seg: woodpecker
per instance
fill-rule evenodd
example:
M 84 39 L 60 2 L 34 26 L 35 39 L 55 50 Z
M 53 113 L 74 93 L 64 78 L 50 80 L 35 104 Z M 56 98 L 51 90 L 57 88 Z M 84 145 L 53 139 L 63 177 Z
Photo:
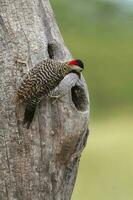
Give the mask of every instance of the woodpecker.
M 22 82 L 14 98 L 14 102 L 17 104 L 22 104 L 24 103 L 26 105 L 23 122 L 23 125 L 27 124 L 27 129 L 29 128 L 31 123 L 33 119 L 37 104 L 39 103 L 42 97 L 49 94 L 60 82 L 66 75 L 72 72 L 76 73 L 80 76 L 80 72 L 84 69 L 84 65 L 82 61 L 78 59 L 69 61 L 67 62 L 63 62 L 55 61 L 51 59 L 47 59 L 42 61 L 41 62 L 31 69 Z

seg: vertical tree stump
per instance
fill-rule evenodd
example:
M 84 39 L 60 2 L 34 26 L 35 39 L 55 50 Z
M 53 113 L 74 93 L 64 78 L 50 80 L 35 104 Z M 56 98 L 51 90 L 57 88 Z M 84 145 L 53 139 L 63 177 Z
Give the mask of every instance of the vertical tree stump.
M 80 156 L 86 142 L 88 134 L 89 102 L 88 94 L 85 82 L 82 76 L 80 80 L 76 74 L 70 74 L 65 77 L 59 86 L 54 92 L 55 94 L 60 93 L 65 94 L 60 101 L 55 101 L 46 96 L 40 103 L 35 114 L 34 120 L 29 130 L 25 129 L 22 125 L 22 121 L 24 109 L 23 107 L 16 108 L 12 101 L 14 95 L 16 90 L 20 84 L 24 75 L 29 69 L 42 60 L 48 58 L 59 60 L 67 60 L 71 59 L 71 55 L 65 46 L 57 25 L 55 21 L 51 7 L 48 0 L 0 0 L 0 200 L 70 200 L 76 177 Z M 20 60 L 28 63 L 24 64 L 18 62 Z M 20 114 L 16 117 L 16 113 Z

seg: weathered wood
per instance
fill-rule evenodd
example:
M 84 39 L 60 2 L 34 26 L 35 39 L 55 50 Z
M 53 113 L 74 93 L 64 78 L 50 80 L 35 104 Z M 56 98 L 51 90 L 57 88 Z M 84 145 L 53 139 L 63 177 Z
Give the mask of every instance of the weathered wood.
M 0 0 L 0 200 L 70 200 L 76 177 L 80 156 L 86 142 L 88 134 L 89 100 L 87 89 L 83 76 L 80 81 L 76 74 L 71 74 L 66 76 L 54 93 L 58 93 L 65 94 L 60 101 L 55 101 L 46 96 L 38 106 L 33 123 L 29 131 L 22 126 L 22 120 L 24 109 L 23 107 L 16 108 L 12 101 L 14 94 L 27 70 L 43 59 L 49 58 L 60 60 L 69 60 L 72 56 L 65 46 L 57 25 L 54 18 L 53 13 L 48 0 Z M 27 65 L 23 64 L 19 64 L 16 60 L 28 61 Z M 28 60 L 26 55 L 29 55 Z

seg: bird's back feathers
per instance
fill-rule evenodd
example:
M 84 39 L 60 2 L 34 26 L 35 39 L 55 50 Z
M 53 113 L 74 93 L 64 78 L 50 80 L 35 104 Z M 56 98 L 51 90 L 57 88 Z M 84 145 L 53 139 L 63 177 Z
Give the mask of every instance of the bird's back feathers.
M 25 78 L 22 82 L 14 98 L 14 103 L 19 104 L 19 103 L 23 103 L 27 105 L 26 106 L 24 117 L 23 124 L 27 124 L 27 127 L 28 129 L 33 119 L 35 111 L 37 104 L 40 100 L 42 96 L 47 95 L 50 91 L 54 89 L 64 77 L 66 74 L 64 73 L 66 69 L 66 64 L 65 64 L 55 61 L 49 59 L 41 62 L 29 71 Z

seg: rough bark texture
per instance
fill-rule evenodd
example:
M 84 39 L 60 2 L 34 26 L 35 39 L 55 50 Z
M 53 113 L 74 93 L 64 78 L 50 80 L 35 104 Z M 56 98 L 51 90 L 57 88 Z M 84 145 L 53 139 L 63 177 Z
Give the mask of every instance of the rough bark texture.
M 29 131 L 22 126 L 22 121 L 24 109 L 23 107 L 16 108 L 12 101 L 14 94 L 27 70 L 43 59 L 49 58 L 60 60 L 69 60 L 71 56 L 64 43 L 57 26 L 48 0 L 0 0 L 0 200 L 70 200 L 76 177 L 80 156 L 85 145 L 88 134 L 88 121 L 89 111 L 88 107 L 89 101 L 87 90 L 83 77 L 79 80 L 77 74 L 71 74 L 66 77 L 54 92 L 67 94 L 60 99 L 63 101 L 53 101 L 53 99 L 46 97 L 41 101 L 35 114 L 34 120 Z M 18 60 L 27 61 L 28 65 L 19 63 Z

